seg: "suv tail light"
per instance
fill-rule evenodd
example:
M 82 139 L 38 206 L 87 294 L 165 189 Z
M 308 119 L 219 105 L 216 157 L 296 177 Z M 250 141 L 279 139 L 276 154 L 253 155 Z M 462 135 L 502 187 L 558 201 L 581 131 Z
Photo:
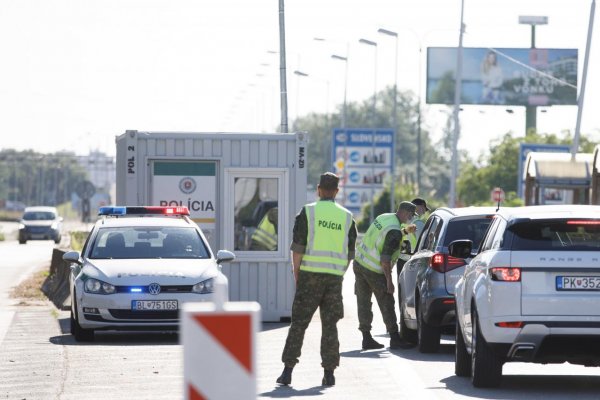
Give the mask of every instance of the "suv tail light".
M 492 280 L 496 281 L 517 282 L 521 281 L 521 269 L 518 267 L 495 267 L 491 269 L 491 276 Z
M 430 267 L 436 271 L 442 273 L 444 273 L 465 265 L 466 265 L 465 259 L 450 256 L 450 255 L 442 253 L 436 253 L 431 256 L 430 262 Z

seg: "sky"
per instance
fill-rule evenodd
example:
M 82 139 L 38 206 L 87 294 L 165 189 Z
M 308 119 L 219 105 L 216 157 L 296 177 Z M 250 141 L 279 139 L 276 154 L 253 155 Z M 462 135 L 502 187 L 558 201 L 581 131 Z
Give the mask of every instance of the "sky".
M 31 149 L 44 153 L 66 150 L 81 155 L 97 150 L 115 155 L 115 137 L 128 130 L 208 132 L 276 132 L 280 122 L 279 23 L 279 0 L 3 0 L 0 6 L 0 46 L 3 56 L 0 65 L 0 149 Z M 398 32 L 398 90 L 410 90 L 423 98 L 424 128 L 430 131 L 434 141 L 440 138 L 449 107 L 425 104 L 426 47 L 458 45 L 461 0 L 286 0 L 285 5 L 288 105 L 290 127 L 292 120 L 309 112 L 330 113 L 338 111 L 346 88 L 348 101 L 364 101 L 376 91 L 395 83 L 396 41 L 377 32 L 379 27 Z M 537 48 L 579 48 L 579 83 L 582 76 L 591 0 L 464 0 L 465 47 L 530 47 L 531 39 L 530 26 L 517 23 L 520 15 L 548 16 L 548 24 L 536 28 Z M 525 107 L 493 106 L 463 106 L 459 147 L 474 155 L 489 149 L 489 143 L 509 131 L 520 137 L 525 133 Z M 581 127 L 581 133 L 600 143 L 600 28 L 596 14 Z M 538 131 L 557 133 L 575 130 L 577 111 L 576 106 L 556 106 L 538 109 Z M 348 57 L 348 85 L 344 85 L 344 62 L 331 59 L 332 53 Z M 377 48 L 358 43 L 362 38 L 378 42 Z M 294 75 L 296 69 L 309 76 Z

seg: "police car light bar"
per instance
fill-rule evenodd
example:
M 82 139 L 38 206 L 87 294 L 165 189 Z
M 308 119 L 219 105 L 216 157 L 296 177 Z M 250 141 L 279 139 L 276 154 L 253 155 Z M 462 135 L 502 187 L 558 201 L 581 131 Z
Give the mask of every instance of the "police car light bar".
M 189 216 L 190 214 L 188 208 L 183 206 L 181 207 L 172 207 L 154 206 L 136 207 L 114 206 L 108 206 L 104 207 L 100 207 L 98 214 L 100 216 L 112 216 L 135 215 L 172 215 Z

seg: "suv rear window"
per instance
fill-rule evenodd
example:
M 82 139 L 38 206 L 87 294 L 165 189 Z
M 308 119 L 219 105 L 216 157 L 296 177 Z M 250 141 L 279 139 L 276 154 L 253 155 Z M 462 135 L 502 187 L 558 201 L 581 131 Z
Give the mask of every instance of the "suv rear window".
M 583 250 L 598 251 L 600 248 L 600 220 L 582 220 L 554 219 L 552 220 L 529 221 L 515 224 L 509 228 L 513 233 L 512 250 L 551 250 L 562 251 Z
M 447 231 L 442 245 L 447 246 L 452 242 L 456 240 L 462 240 L 467 239 L 473 241 L 473 249 L 477 249 L 487 230 L 492 220 L 492 216 L 472 218 L 466 219 L 454 219 L 449 222 Z

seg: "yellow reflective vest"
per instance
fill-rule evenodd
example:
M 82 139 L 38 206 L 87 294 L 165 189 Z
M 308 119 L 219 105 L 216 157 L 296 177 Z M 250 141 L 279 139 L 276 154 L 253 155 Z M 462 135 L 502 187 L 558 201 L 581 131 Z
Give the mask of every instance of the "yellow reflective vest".
M 300 265 L 300 270 L 305 271 L 343 276 L 348 266 L 348 234 L 352 225 L 352 214 L 348 210 L 332 201 L 322 200 L 317 202 L 306 205 L 305 209 L 308 225 L 307 246 Z
M 381 254 L 386 237 L 389 231 L 394 230 L 401 230 L 400 222 L 395 213 L 387 213 L 379 216 L 375 219 L 367 231 L 360 244 L 358 245 L 355 258 L 360 265 L 376 273 L 383 274 L 380 259 Z M 399 257 L 400 253 L 400 246 L 391 256 L 391 264 L 394 265 Z
M 263 217 L 261 221 L 251 237 L 251 240 L 257 243 L 261 246 L 266 250 L 271 251 L 277 250 L 277 235 L 275 227 L 273 223 L 269 220 L 268 215 L 270 214 L 266 213 Z

